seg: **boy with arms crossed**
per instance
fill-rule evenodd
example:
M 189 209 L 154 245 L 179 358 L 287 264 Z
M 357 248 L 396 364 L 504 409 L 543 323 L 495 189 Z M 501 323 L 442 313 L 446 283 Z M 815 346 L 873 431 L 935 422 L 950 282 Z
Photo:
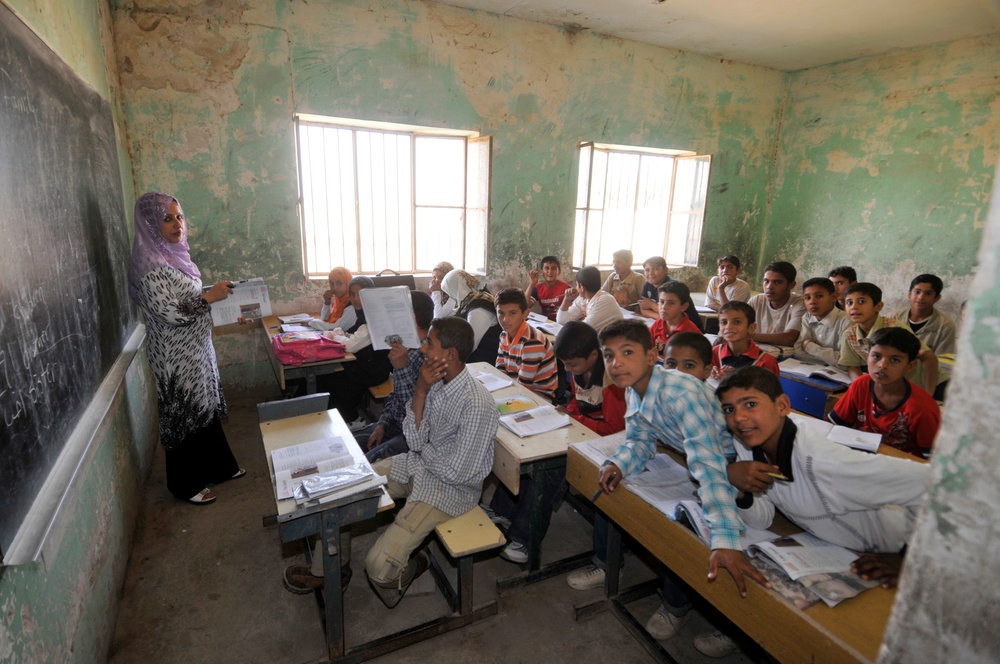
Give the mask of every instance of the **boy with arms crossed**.
M 429 562 L 424 554 L 411 558 L 411 554 L 439 523 L 466 512 L 478 503 L 483 481 L 492 468 L 494 441 L 500 415 L 489 392 L 466 370 L 465 362 L 474 349 L 474 333 L 468 322 L 455 317 L 434 320 L 421 348 L 424 360 L 404 422 L 404 431 L 410 450 L 405 453 L 377 462 L 373 468 L 389 478 L 387 489 L 393 498 L 408 498 L 407 502 L 366 555 L 365 568 L 372 587 L 387 606 L 392 609 L 400 600 L 414 579 L 427 568 Z

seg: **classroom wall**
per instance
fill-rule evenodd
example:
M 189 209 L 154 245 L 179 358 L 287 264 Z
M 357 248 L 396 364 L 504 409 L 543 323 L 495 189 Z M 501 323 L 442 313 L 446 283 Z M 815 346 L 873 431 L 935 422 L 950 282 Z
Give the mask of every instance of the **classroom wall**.
M 1000 662 L 1000 641 L 995 634 L 1000 612 L 1000 555 L 994 538 L 999 524 L 1000 485 L 997 481 L 997 469 L 1000 465 L 1000 449 L 996 444 L 996 404 L 1000 398 L 1000 206 L 1000 186 L 994 186 L 994 196 L 978 260 L 979 269 L 972 285 L 949 394 L 932 461 L 932 484 L 909 547 L 899 591 L 878 661 L 882 664 L 905 664 L 911 662 Z
M 775 178 L 759 265 L 778 258 L 792 261 L 805 277 L 823 275 L 834 265 L 853 264 L 861 279 L 882 286 L 888 307 L 894 302 L 903 306 L 911 277 L 926 271 L 940 275 L 946 284 L 941 308 L 954 313 L 969 294 L 1000 147 L 1000 34 L 879 55 L 792 73 L 783 117 Z
M 773 70 L 427 2 L 342 0 L 335 2 L 253 0 L 236 4 L 191 0 L 179 12 L 153 0 L 114 0 L 116 41 L 138 189 L 158 188 L 177 193 L 192 224 L 192 254 L 208 279 L 256 275 L 266 278 L 276 310 L 318 309 L 320 287 L 305 282 L 302 266 L 291 114 L 298 112 L 477 130 L 494 137 L 489 279 L 524 279 L 527 267 L 547 252 L 570 257 L 577 173 L 576 144 L 583 140 L 684 148 L 714 155 L 703 255 L 710 264 L 718 254 L 734 251 L 753 258 L 759 250 L 766 194 L 786 76 Z M 222 332 L 215 340 L 227 387 L 233 390 L 273 382 L 260 337 L 249 349 L 245 334 Z
M 54 537 L 58 539 L 54 556 L 42 562 L 0 569 L 0 661 L 12 664 L 34 662 L 105 662 L 117 615 L 118 595 L 123 579 L 144 485 L 157 443 L 155 385 L 142 351 L 130 367 L 69 495 Z M 116 81 L 107 64 L 115 61 L 104 49 L 112 45 L 108 4 L 91 0 L 4 0 L 42 36 L 76 72 L 114 105 Z M 131 171 L 126 153 L 120 150 L 122 178 L 126 198 L 133 196 Z M 124 144 L 119 115 L 119 143 Z M 0 155 L 0 160 L 14 159 L 14 155 Z M 131 209 L 132 200 L 125 200 L 126 209 Z

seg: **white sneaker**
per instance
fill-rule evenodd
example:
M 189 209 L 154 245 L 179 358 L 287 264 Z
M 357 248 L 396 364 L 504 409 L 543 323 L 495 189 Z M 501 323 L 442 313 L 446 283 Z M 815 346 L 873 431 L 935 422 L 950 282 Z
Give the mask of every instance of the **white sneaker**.
M 479 506 L 493 523 L 502 529 L 507 530 L 512 523 L 510 519 L 500 515 L 487 505 L 481 502 Z
M 606 576 L 605 570 L 595 565 L 590 565 L 574 571 L 567 576 L 567 582 L 570 587 L 579 590 L 588 590 L 604 586 Z
M 740 646 L 735 641 L 719 631 L 714 632 L 700 635 L 693 640 L 693 644 L 696 650 L 709 657 L 716 658 L 721 658 L 740 650 Z
M 359 418 L 351 422 L 348 422 L 347 425 L 351 433 L 358 431 L 364 428 L 369 424 L 364 416 L 359 416 Z
M 515 563 L 522 564 L 528 562 L 528 547 L 525 545 L 515 541 L 510 541 L 500 554 L 502 558 Z
M 651 617 L 647 622 L 645 626 L 646 631 L 654 638 L 658 640 L 667 640 L 673 638 L 684 624 L 690 619 L 690 612 L 681 617 L 675 616 L 667 611 L 665 607 L 661 606 Z

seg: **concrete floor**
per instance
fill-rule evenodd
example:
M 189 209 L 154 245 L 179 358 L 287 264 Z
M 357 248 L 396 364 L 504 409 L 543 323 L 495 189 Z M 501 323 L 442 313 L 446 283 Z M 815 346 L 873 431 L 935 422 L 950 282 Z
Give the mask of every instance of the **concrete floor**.
M 303 561 L 301 544 L 281 545 L 276 526 L 264 527 L 261 518 L 274 512 L 273 494 L 258 430 L 255 402 L 230 402 L 231 418 L 224 425 L 234 453 L 248 472 L 244 478 L 216 487 L 217 502 L 200 507 L 176 500 L 166 491 L 162 453 L 157 454 L 148 485 L 143 513 L 127 571 L 110 658 L 114 664 L 258 662 L 298 664 L 325 656 L 325 642 L 315 597 L 290 594 L 281 584 L 283 567 Z M 504 593 L 497 616 L 382 657 L 377 662 L 563 662 L 576 664 L 654 661 L 612 614 L 606 612 L 582 622 L 574 622 L 572 606 L 600 598 L 601 590 L 575 591 L 560 577 Z M 355 529 L 352 549 L 354 577 L 345 595 L 348 646 L 447 613 L 447 605 L 438 593 L 418 594 L 419 580 L 395 610 L 386 609 L 367 585 L 362 558 L 378 533 L 374 525 Z M 564 502 L 553 518 L 544 549 L 546 559 L 554 559 L 589 548 L 591 524 Z M 680 662 L 721 662 L 733 664 L 755 661 L 741 652 L 715 661 L 693 650 L 691 639 L 713 627 L 697 612 L 678 636 L 662 645 Z M 495 595 L 495 580 L 520 570 L 493 551 L 475 562 L 477 606 Z M 631 583 L 654 577 L 639 555 L 627 555 L 624 582 Z M 658 597 L 647 597 L 630 605 L 642 624 L 658 608 Z M 383 514 L 382 525 L 393 517 Z

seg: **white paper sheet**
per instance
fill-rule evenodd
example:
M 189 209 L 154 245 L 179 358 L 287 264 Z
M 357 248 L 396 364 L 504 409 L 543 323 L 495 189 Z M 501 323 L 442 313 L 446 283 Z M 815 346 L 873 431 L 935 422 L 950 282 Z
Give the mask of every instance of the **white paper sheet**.
M 234 282 L 232 292 L 226 299 L 212 303 L 211 308 L 214 326 L 233 324 L 241 317 L 248 319 L 258 319 L 272 314 L 271 306 L 267 287 L 262 278 L 258 277 Z
M 387 340 L 394 335 L 400 337 L 400 341 L 406 348 L 413 349 L 419 348 L 421 344 L 414 317 L 409 289 L 403 285 L 389 287 L 364 289 L 359 292 L 374 350 L 383 350 L 391 348 L 391 343 Z

